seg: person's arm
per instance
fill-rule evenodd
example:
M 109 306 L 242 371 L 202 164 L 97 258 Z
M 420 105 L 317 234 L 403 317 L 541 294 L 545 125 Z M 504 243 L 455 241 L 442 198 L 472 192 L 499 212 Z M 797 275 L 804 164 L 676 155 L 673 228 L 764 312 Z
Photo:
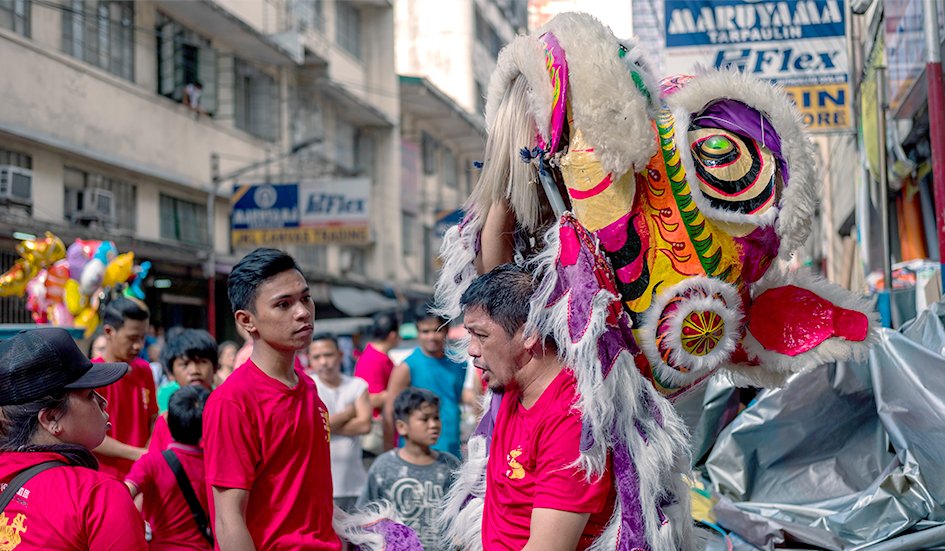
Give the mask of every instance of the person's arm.
M 574 551 L 577 547 L 582 533 L 590 515 L 586 513 L 575 513 L 551 509 L 535 508 L 532 513 L 529 539 L 522 551 Z
M 126 488 L 116 480 L 110 479 L 96 485 L 89 493 L 80 497 L 84 501 L 82 510 L 84 532 L 87 536 L 87 540 L 75 542 L 77 546 L 98 551 L 147 551 L 148 545 L 145 540 L 144 522 L 134 504 Z
M 481 250 L 475 261 L 476 269 L 479 274 L 484 274 L 500 264 L 511 262 L 514 257 L 514 240 L 515 218 L 508 201 L 504 199 L 491 205 L 481 231 Z
M 102 455 L 126 459 L 136 461 L 147 452 L 147 448 L 140 448 L 123 443 L 107 435 L 104 440 L 94 451 Z
M 235 488 L 223 488 L 216 486 L 212 486 L 212 496 L 215 507 L 215 536 L 220 550 L 231 551 L 255 551 L 255 546 L 247 526 L 245 517 L 248 501 L 249 491 Z
M 367 434 L 371 430 L 372 409 L 370 404 L 368 391 L 365 389 L 364 391 L 348 409 L 353 408 L 354 413 L 352 417 L 339 428 L 336 430 L 332 427 L 332 431 L 338 434 L 348 436 L 357 436 Z
M 342 429 L 350 420 L 354 419 L 356 412 L 354 404 L 350 404 L 341 411 L 329 415 L 329 427 L 332 434 L 343 434 Z
M 403 362 L 396 366 L 392 372 L 388 385 L 388 398 L 384 404 L 382 414 L 384 430 L 384 434 L 385 450 L 391 448 L 395 433 L 393 413 L 393 403 L 397 396 L 404 390 L 410 386 L 411 382 L 410 370 L 407 362 Z
M 372 409 L 377 408 L 383 408 L 389 394 L 389 390 L 386 389 L 382 391 L 377 393 L 369 393 L 369 402 Z

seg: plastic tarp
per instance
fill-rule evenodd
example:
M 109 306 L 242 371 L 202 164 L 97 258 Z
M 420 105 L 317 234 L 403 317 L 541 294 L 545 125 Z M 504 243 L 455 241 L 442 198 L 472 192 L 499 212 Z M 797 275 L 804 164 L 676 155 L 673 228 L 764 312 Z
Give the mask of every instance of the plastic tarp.
M 693 432 L 694 459 L 706 458 L 700 467 L 718 501 L 713 510 L 718 524 L 734 534 L 735 549 L 812 548 L 853 550 L 945 523 L 945 322 L 945 303 L 936 303 L 898 331 L 883 329 L 866 362 L 830 364 L 792 378 L 785 388 L 763 391 L 736 417 L 739 390 L 721 381 L 712 381 L 703 390 L 677 405 Z M 927 542 L 909 549 L 930 548 L 939 542 Z M 726 549 L 724 545 L 709 543 L 708 549 Z

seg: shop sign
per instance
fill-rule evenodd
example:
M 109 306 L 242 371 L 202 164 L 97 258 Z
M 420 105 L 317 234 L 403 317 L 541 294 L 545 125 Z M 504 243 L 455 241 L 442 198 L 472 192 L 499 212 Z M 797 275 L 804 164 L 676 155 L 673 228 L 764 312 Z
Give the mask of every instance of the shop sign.
M 670 73 L 693 73 L 698 66 L 729 67 L 781 84 L 796 103 L 809 130 L 816 131 L 848 130 L 850 126 L 850 104 L 852 99 L 849 88 L 846 31 L 846 8 L 844 0 L 793 0 L 773 1 L 729 0 L 664 0 L 665 60 Z
M 329 244 L 364 245 L 371 242 L 370 219 L 370 201 L 371 181 L 366 178 L 323 180 L 286 184 L 266 184 L 242 186 L 236 189 L 232 198 L 231 237 L 234 247 L 297 245 L 322 245 Z

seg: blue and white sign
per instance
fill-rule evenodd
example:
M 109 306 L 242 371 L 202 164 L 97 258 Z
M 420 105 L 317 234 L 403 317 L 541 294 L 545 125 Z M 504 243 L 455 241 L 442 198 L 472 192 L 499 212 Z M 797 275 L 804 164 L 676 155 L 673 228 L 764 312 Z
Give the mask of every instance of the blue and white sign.
M 234 246 L 243 247 L 269 245 L 307 244 L 334 244 L 363 245 L 371 242 L 370 219 L 370 203 L 371 181 L 365 178 L 325 180 L 286 184 L 269 184 L 242 186 L 236 189 L 232 199 L 231 236 Z
M 698 66 L 731 67 L 783 85 L 794 99 L 810 130 L 837 130 L 850 128 L 849 108 L 852 98 L 849 92 L 846 34 L 846 8 L 844 0 L 664 0 L 665 61 L 668 74 L 693 74 Z

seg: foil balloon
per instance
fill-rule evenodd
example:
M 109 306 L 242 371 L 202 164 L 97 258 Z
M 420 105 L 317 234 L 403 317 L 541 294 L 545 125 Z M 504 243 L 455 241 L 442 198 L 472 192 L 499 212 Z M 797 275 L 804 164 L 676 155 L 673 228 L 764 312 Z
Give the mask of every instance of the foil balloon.
M 94 256 L 88 263 L 83 270 L 79 280 L 80 286 L 80 291 L 85 295 L 91 295 L 101 286 L 104 279 L 106 265 L 108 261 L 108 252 L 114 248 L 109 242 L 104 242 L 99 247 Z
M 73 326 L 74 320 L 73 316 L 66 306 L 61 303 L 56 304 L 50 304 L 48 311 L 48 319 L 49 323 L 56 326 L 67 327 Z
M 67 260 L 60 260 L 48 268 L 45 280 L 46 294 L 47 299 L 52 303 L 62 303 L 64 298 L 64 288 L 66 283 L 69 279 L 69 265 Z
M 40 324 L 47 323 L 47 310 L 48 306 L 46 284 L 45 286 L 47 274 L 45 270 L 41 270 L 27 285 L 26 291 L 27 299 L 27 308 L 30 312 L 35 322 Z
M 101 242 L 76 239 L 67 250 L 66 257 L 69 263 L 70 269 L 70 275 L 71 279 L 80 280 L 83 269 L 91 259 Z
M 88 301 L 87 297 L 83 296 L 80 290 L 80 286 L 78 281 L 70 278 L 66 282 L 64 288 L 64 303 L 69 310 L 73 315 L 77 315 L 88 306 Z
M 109 288 L 120 283 L 126 282 L 133 274 L 134 252 L 127 252 L 116 256 L 107 266 L 102 284 L 103 288 Z
M 84 329 L 84 337 L 87 338 L 92 336 L 98 326 L 100 321 L 97 309 L 90 306 L 83 310 L 73 319 L 73 326 L 75 327 Z
M 129 286 L 124 291 L 125 296 L 132 298 L 136 298 L 139 300 L 144 300 L 145 296 L 143 284 L 149 272 L 151 265 L 151 261 L 144 261 L 137 269 L 137 273 L 135 278 Z
M 50 232 L 46 232 L 45 237 L 24 240 L 19 243 L 16 248 L 21 257 L 38 269 L 46 268 L 55 262 L 62 259 L 66 256 L 66 250 L 63 241 Z
M 37 274 L 38 270 L 33 264 L 24 259 L 21 259 L 16 261 L 12 267 L 0 276 L 0 297 L 15 296 L 21 296 L 25 293 L 27 284 Z

